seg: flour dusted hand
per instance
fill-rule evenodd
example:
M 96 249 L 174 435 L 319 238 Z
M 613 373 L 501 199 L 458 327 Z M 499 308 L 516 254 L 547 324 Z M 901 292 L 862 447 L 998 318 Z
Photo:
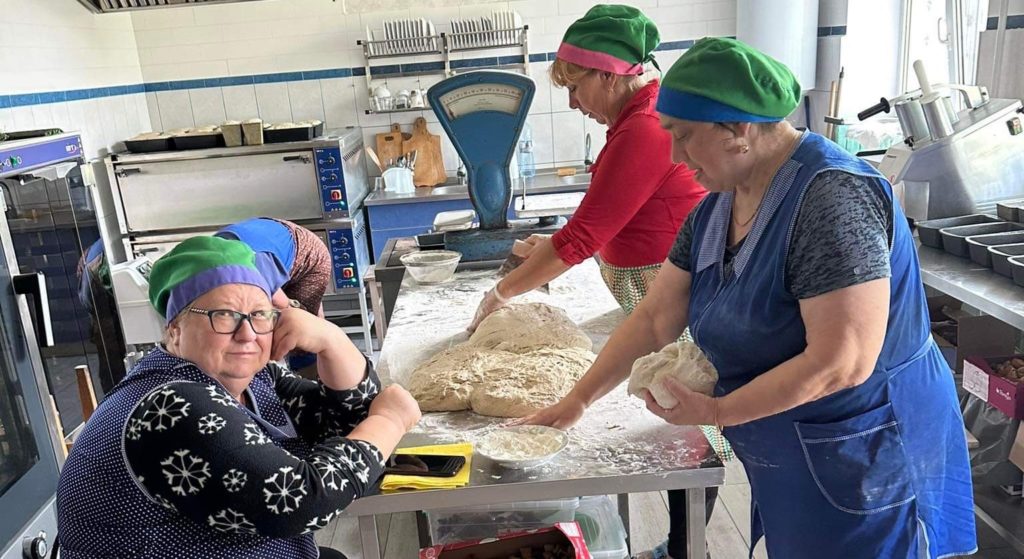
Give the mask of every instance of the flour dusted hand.
M 649 391 L 659 406 L 668 409 L 675 407 L 679 401 L 663 385 L 665 378 L 672 378 L 689 389 L 710 396 L 718 379 L 717 371 L 693 342 L 679 340 L 668 345 L 658 352 L 649 354 L 636 360 L 633 365 L 628 387 L 629 394 L 641 397 L 644 389 Z

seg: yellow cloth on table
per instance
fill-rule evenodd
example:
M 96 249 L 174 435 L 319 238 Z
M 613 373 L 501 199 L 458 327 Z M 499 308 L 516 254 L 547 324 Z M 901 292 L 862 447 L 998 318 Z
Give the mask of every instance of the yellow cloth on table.
M 467 485 L 470 477 L 473 448 L 471 443 L 455 443 L 457 444 L 437 445 L 396 449 L 395 454 L 412 454 L 438 456 L 463 456 L 466 460 L 464 465 L 454 477 L 437 477 L 391 474 L 384 476 L 380 486 L 381 492 L 391 492 L 410 489 L 421 490 L 455 488 Z

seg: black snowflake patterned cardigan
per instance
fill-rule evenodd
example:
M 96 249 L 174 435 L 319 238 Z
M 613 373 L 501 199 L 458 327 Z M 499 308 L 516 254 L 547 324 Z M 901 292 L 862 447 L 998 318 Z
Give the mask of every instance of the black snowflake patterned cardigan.
M 368 361 L 365 379 L 352 391 L 334 391 L 317 382 L 301 379 L 272 363 L 257 374 L 248 388 L 252 410 L 241 406 L 226 390 L 192 363 L 157 349 L 143 359 L 103 401 L 79 436 L 61 474 L 57 494 L 59 538 L 64 559 L 123 558 L 315 558 L 319 554 L 311 532 L 325 526 L 351 502 L 375 484 L 383 470 L 383 456 L 373 445 L 344 437 L 368 414 L 369 404 L 379 392 L 379 380 Z

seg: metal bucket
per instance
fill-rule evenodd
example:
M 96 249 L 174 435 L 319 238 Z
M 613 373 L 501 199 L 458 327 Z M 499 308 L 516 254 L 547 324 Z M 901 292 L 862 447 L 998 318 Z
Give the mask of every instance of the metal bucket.
M 902 130 L 905 138 L 909 138 L 916 142 L 922 142 L 926 141 L 931 137 L 926 119 L 921 105 L 918 99 L 906 99 L 896 103 L 894 106 Z
M 932 135 L 936 140 L 950 136 L 953 132 L 953 122 L 951 120 L 944 101 L 949 101 L 948 98 L 939 97 L 932 100 L 921 105 L 924 112 L 928 127 Z

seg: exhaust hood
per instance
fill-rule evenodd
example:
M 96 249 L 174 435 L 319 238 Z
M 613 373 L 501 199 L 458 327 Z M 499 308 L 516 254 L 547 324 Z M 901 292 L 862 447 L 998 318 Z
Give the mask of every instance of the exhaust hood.
M 112 13 L 125 11 L 186 6 L 196 6 L 242 2 L 251 2 L 259 0 L 79 0 L 86 8 L 95 13 Z

